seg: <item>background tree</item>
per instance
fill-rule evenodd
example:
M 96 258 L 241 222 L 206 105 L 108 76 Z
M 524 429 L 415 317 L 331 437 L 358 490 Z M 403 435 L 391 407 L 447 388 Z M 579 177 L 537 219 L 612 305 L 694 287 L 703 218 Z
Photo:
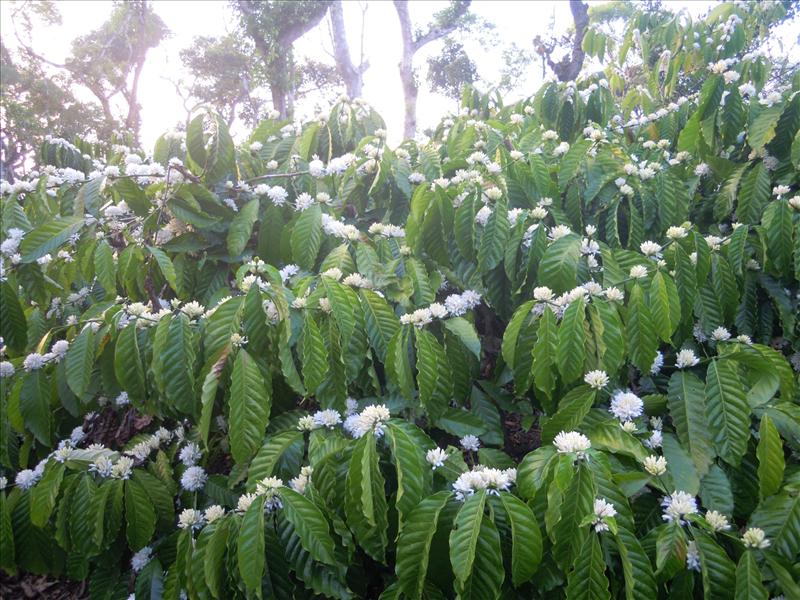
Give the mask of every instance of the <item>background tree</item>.
M 462 44 L 452 39 L 446 39 L 443 50 L 428 59 L 428 70 L 427 79 L 432 91 L 439 93 L 459 101 L 463 86 L 474 84 L 478 78 L 477 67 L 474 61 L 470 58 Z
M 364 59 L 363 52 L 363 36 L 359 65 L 354 64 L 351 56 L 347 39 L 342 2 L 341 0 L 335 0 L 330 7 L 330 30 L 337 70 L 346 87 L 347 93 L 350 98 L 362 97 L 363 74 L 369 67 L 369 61 Z M 363 22 L 366 9 L 366 5 L 362 9 L 362 37 L 364 28 Z
M 56 63 L 45 58 L 34 49 L 32 44 L 34 24 L 37 19 L 51 25 L 61 23 L 57 6 L 50 2 L 23 2 L 12 14 L 20 50 L 31 63 L 38 63 L 40 69 L 48 76 L 53 69 L 64 78 L 68 86 L 78 85 L 88 90 L 98 102 L 103 116 L 104 137 L 109 137 L 107 133 L 123 127 L 137 139 L 141 121 L 141 107 L 138 102 L 139 84 L 149 50 L 157 46 L 168 34 L 168 29 L 147 0 L 132 0 L 115 3 L 110 16 L 99 28 L 73 40 L 70 54 L 63 63 Z M 121 106 L 121 110 L 115 110 L 115 106 Z
M 225 119 L 229 126 L 238 117 L 248 124 L 253 125 L 258 119 L 264 100 L 258 97 L 255 90 L 267 80 L 261 61 L 257 60 L 251 40 L 235 33 L 220 37 L 199 36 L 195 38 L 192 45 L 182 50 L 180 54 L 184 66 L 194 79 L 186 86 L 188 95 L 194 102 L 211 105 Z M 179 88 L 183 85 L 178 83 Z
M 2 74 L 0 81 L 0 179 L 14 181 L 16 172 L 22 171 L 26 160 L 49 134 L 53 134 L 69 139 L 75 136 L 83 136 L 96 131 L 96 125 L 103 120 L 102 112 L 97 105 L 79 101 L 70 89 L 69 78 L 63 73 L 57 73 L 54 77 L 44 72 L 42 63 L 28 56 L 14 56 L 6 46 L 0 44 L 0 70 Z
M 414 136 L 416 129 L 416 109 L 419 87 L 413 64 L 414 55 L 428 44 L 444 37 L 456 31 L 470 26 L 474 21 L 474 15 L 469 14 L 470 0 L 455 0 L 445 9 L 436 13 L 425 31 L 414 30 L 408 8 L 408 0 L 394 0 L 394 5 L 400 22 L 403 50 L 399 70 L 404 93 L 405 104 L 404 137 L 409 138 Z
M 294 55 L 293 46 L 298 39 L 318 25 L 328 10 L 330 2 L 326 0 L 310 0 L 306 2 L 294 2 L 237 0 L 234 5 L 239 17 L 242 32 L 253 41 L 255 50 L 263 65 L 271 93 L 273 106 L 283 119 L 292 116 L 298 83 L 302 80 Z

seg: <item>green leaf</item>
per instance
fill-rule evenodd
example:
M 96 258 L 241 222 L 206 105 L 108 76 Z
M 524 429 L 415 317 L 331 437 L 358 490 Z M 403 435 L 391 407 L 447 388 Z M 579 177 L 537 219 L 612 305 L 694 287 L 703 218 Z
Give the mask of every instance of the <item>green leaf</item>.
M 52 391 L 51 384 L 43 370 L 33 370 L 24 376 L 20 397 L 19 411 L 24 420 L 26 429 L 30 431 L 36 439 L 46 447 L 50 447 L 51 439 L 51 406 Z
M 763 215 L 762 222 L 766 233 L 767 251 L 767 265 L 771 271 L 782 277 L 791 272 L 792 256 L 792 249 L 793 223 L 792 210 L 786 200 L 775 200 L 768 205 Z
M 479 539 L 486 501 L 486 493 L 483 489 L 466 499 L 455 518 L 454 525 L 449 537 L 450 559 L 455 577 L 457 589 L 462 588 L 472 573 Z
M 152 503 L 145 489 L 138 481 L 128 479 L 125 483 L 125 500 L 126 534 L 129 546 L 133 551 L 137 551 L 146 545 L 154 533 L 156 524 L 156 514 Z
M 581 139 L 573 144 L 565 154 L 560 162 L 558 172 L 558 185 L 560 190 L 565 190 L 568 183 L 576 177 L 580 166 L 593 142 L 591 140 Z
M 65 469 L 64 464 L 56 461 L 50 461 L 40 481 L 31 489 L 30 496 L 30 518 L 34 526 L 41 528 L 46 526 L 55 507 Z
M 310 270 L 314 267 L 322 240 L 323 234 L 321 220 L 321 208 L 317 204 L 300 213 L 291 233 L 290 241 L 293 260 L 303 269 Z
M 687 545 L 687 539 L 680 524 L 675 521 L 662 525 L 656 541 L 656 576 L 659 581 L 671 579 L 676 573 L 684 569 L 686 565 Z
M 32 263 L 46 254 L 51 254 L 61 246 L 74 234 L 80 230 L 84 222 L 83 215 L 78 216 L 60 217 L 49 221 L 26 234 L 20 246 L 21 263 Z
M 697 529 L 693 534 L 696 547 L 699 553 L 704 592 L 704 598 L 712 599 L 717 598 L 721 599 L 730 598 L 730 590 L 734 587 L 735 575 L 735 565 L 728 557 L 725 551 L 708 535 Z
M 219 599 L 223 597 L 221 588 L 226 572 L 223 570 L 225 566 L 224 561 L 225 554 L 228 544 L 228 540 L 230 525 L 230 521 L 226 519 L 208 525 L 204 530 L 212 529 L 212 532 L 206 545 L 203 560 L 203 572 L 206 584 L 213 597 Z
M 649 373 L 657 352 L 658 342 L 650 309 L 645 302 L 644 293 L 640 285 L 636 283 L 631 290 L 627 310 L 626 329 L 628 345 L 632 363 L 643 373 Z
M 314 560 L 335 566 L 336 562 L 334 557 L 335 545 L 330 533 L 328 524 L 321 510 L 312 502 L 302 495 L 291 489 L 284 487 L 280 492 L 285 517 L 291 522 L 300 538 L 302 546 L 311 556 Z
M 756 452 L 759 464 L 757 473 L 759 481 L 759 487 L 761 498 L 765 498 L 779 492 L 783 479 L 785 464 L 783 445 L 779 434 L 770 417 L 765 414 L 762 418 L 759 430 L 759 440 Z
M 564 383 L 570 383 L 581 377 L 584 373 L 585 349 L 586 340 L 585 333 L 585 301 L 583 297 L 579 298 L 570 303 L 563 316 L 558 332 L 556 351 L 556 358 L 559 371 L 562 376 Z
M 422 500 L 409 514 L 399 535 L 397 543 L 397 558 L 395 567 L 400 591 L 405 595 L 411 598 L 421 598 L 428 568 L 432 540 L 437 529 L 440 513 L 452 495 L 450 491 L 440 491 Z
M 414 398 L 414 379 L 409 356 L 409 337 L 411 330 L 407 327 L 402 327 L 396 331 L 389 344 L 387 351 L 386 366 L 388 373 L 389 380 L 398 388 L 405 398 L 410 400 Z
M 231 452 L 236 463 L 243 463 L 248 461 L 259 447 L 263 438 L 268 423 L 271 404 L 271 394 L 256 363 L 244 349 L 240 349 L 236 357 L 231 377 L 229 438 L 231 446 Z
M 194 386 L 194 372 L 196 352 L 194 337 L 190 327 L 188 317 L 181 312 L 170 320 L 167 335 L 161 356 L 157 359 L 163 364 L 163 372 L 166 394 L 172 405 L 184 413 L 194 414 L 196 402 L 196 398 Z
M 627 600 L 649 600 L 657 596 L 657 590 L 651 562 L 634 533 L 620 526 L 615 536 L 616 543 L 622 565 L 625 584 L 625 596 Z
M 484 518 L 480 524 L 480 528 L 472 571 L 470 576 L 461 587 L 456 580 L 456 589 L 461 600 L 493 600 L 499 598 L 505 575 L 502 557 L 500 537 L 496 526 L 490 519 Z
M 113 256 L 113 252 L 109 244 L 104 240 L 100 240 L 97 244 L 94 254 L 94 260 L 95 272 L 99 281 L 106 293 L 106 297 L 113 299 L 116 295 L 116 267 Z
M 265 500 L 264 496 L 259 496 L 249 506 L 242 519 L 238 534 L 237 545 L 238 567 L 242 580 L 248 590 L 260 596 L 261 584 L 265 566 L 264 504 Z
M 355 535 L 357 541 L 367 553 L 379 562 L 383 562 L 388 541 L 387 536 L 388 524 L 386 496 L 384 479 L 379 468 L 375 437 L 372 432 L 368 432 L 356 442 L 349 465 L 345 486 L 345 511 L 348 525 Z
M 8 280 L 0 282 L 0 334 L 9 350 L 17 354 L 22 353 L 28 344 L 27 322 L 16 290 L 12 289 L 11 285 Z
M 573 289 L 577 282 L 578 264 L 580 257 L 581 238 L 575 234 L 570 234 L 560 238 L 548 246 L 538 268 L 539 285 L 550 287 L 557 294 Z
M 441 321 L 446 329 L 458 337 L 459 339 L 469 351 L 473 353 L 479 361 L 481 357 L 481 345 L 479 337 L 474 325 L 462 317 L 454 317 Z
M 142 401 L 146 398 L 146 392 L 145 377 L 139 350 L 137 338 L 137 324 L 135 322 L 128 325 L 120 331 L 115 348 L 114 363 L 115 374 L 123 389 L 128 392 L 132 399 Z
M 257 222 L 260 203 L 258 199 L 253 199 L 242 206 L 231 221 L 226 240 L 228 252 L 231 256 L 238 256 L 242 254 L 252 234 L 253 226 Z
M 664 276 L 659 270 L 654 275 L 649 287 L 649 302 L 653 326 L 658 335 L 664 342 L 669 343 L 671 338 L 672 332 L 677 324 L 671 321 L 669 296 Z
M 310 312 L 306 310 L 304 317 L 302 336 L 302 372 L 304 381 L 309 394 L 313 394 L 325 380 L 328 370 L 328 352 L 320 331 Z
M 361 297 L 365 320 L 366 330 L 370 343 L 378 358 L 381 362 L 386 363 L 388 350 L 391 339 L 396 334 L 400 327 L 399 321 L 386 300 L 373 291 L 362 288 L 359 292 Z
M 556 318 L 554 313 L 549 307 L 544 310 L 540 318 L 536 342 L 533 347 L 532 354 L 533 359 L 531 369 L 531 373 L 533 377 L 533 385 L 550 399 L 556 386 L 556 345 L 558 340 Z
M 705 392 L 708 423 L 713 423 L 714 444 L 720 457 L 733 466 L 738 466 L 746 449 L 750 434 L 750 408 L 747 402 L 745 388 L 738 376 L 736 364 L 730 360 L 711 360 L 707 371 Z
M 758 527 L 764 530 L 767 538 L 771 540 L 771 549 L 788 559 L 794 561 L 800 551 L 800 495 L 792 495 L 787 489 L 763 500 L 751 516 L 748 527 Z
M 777 123 L 784 108 L 784 104 L 780 103 L 763 109 L 751 123 L 749 127 L 748 136 L 748 142 L 753 151 L 759 151 L 775 137 Z
M 596 392 L 587 385 L 581 385 L 569 391 L 559 402 L 558 411 L 551 417 L 543 421 L 541 427 L 541 440 L 542 444 L 550 443 L 559 432 L 578 429 L 584 418 L 589 412 L 595 400 Z
M 156 261 L 162 274 L 172 290 L 179 294 L 177 276 L 174 265 L 168 255 L 161 249 L 151 246 L 147 246 L 149 251 Z
M 596 492 L 596 488 L 590 469 L 581 463 L 577 469 L 573 478 L 565 492 L 559 508 L 560 518 L 554 527 L 551 536 L 554 542 L 553 551 L 553 556 L 560 567 L 565 570 L 583 551 L 588 536 L 587 527 L 580 526 L 585 517 L 592 512 Z
M 569 573 L 566 594 L 567 600 L 602 600 L 610 598 L 608 587 L 609 583 L 605 573 L 606 566 L 603 558 L 603 554 L 597 534 L 591 534 L 589 540 L 589 548 L 583 548 L 576 558 L 573 570 Z
M 416 439 L 412 436 L 414 426 L 403 421 L 390 421 L 387 431 L 388 439 L 396 469 L 397 483 L 397 492 L 395 504 L 398 514 L 398 528 L 401 533 L 407 518 L 412 509 L 418 504 L 430 487 L 430 468 L 425 459 L 424 448 L 419 447 Z
M 272 435 L 268 435 L 260 448 L 249 464 L 247 486 L 249 490 L 254 490 L 257 482 L 267 477 L 274 475 L 282 457 L 294 447 L 299 448 L 302 453 L 304 443 L 303 432 L 291 430 Z
M 542 542 L 541 535 L 535 515 L 529 506 L 511 494 L 501 493 L 500 499 L 506 511 L 511 524 L 512 534 L 512 572 L 513 586 L 518 587 L 531 579 L 536 571 L 542 558 Z
M 507 213 L 507 207 L 505 201 L 498 201 L 495 205 L 493 210 L 483 231 L 478 252 L 478 263 L 480 271 L 487 272 L 495 269 L 504 256 L 509 232 L 509 223 Z
M 762 583 L 762 576 L 757 564 L 753 551 L 746 550 L 742 555 L 736 568 L 735 577 L 735 600 L 766 600 L 769 596 Z
M 712 431 L 706 417 L 704 385 L 693 373 L 678 371 L 671 376 L 668 389 L 668 406 L 679 439 L 682 445 L 688 449 L 700 477 L 706 473 L 715 455 L 710 435 Z
M 78 398 L 82 398 L 89 386 L 94 362 L 95 339 L 94 330 L 89 326 L 85 326 L 81 332 L 74 338 L 68 349 L 65 360 L 67 382 L 69 387 Z
M 434 420 L 438 419 L 449 404 L 453 393 L 452 373 L 444 349 L 430 332 L 420 328 L 415 334 L 417 354 L 417 382 L 419 390 L 419 399 L 422 406 Z
M 518 467 L 517 478 L 517 486 L 519 494 L 525 499 L 531 499 L 544 484 L 549 474 L 550 468 L 557 457 L 556 449 L 551 445 L 546 445 L 536 449 L 525 456 Z

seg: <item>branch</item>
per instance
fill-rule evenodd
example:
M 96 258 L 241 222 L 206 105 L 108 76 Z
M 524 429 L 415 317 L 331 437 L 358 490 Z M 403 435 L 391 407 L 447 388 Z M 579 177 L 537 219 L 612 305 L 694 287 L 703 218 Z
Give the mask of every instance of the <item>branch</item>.
M 460 20 L 468 11 L 472 0 L 462 0 L 453 4 L 452 9 L 452 14 L 448 15 L 447 22 L 431 25 L 429 30 L 425 33 L 416 37 L 413 43 L 414 52 L 416 52 L 429 43 L 442 38 L 458 29 L 461 25 Z

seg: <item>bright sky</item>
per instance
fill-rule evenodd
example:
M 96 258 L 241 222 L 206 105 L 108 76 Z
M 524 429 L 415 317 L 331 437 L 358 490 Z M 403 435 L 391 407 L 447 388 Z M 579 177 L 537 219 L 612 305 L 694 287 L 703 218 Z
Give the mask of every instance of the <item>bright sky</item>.
M 150 53 L 141 81 L 140 102 L 142 106 L 142 139 L 145 149 L 150 149 L 159 135 L 183 119 L 185 112 L 171 80 L 177 80 L 184 74 L 178 50 L 191 45 L 194 36 L 223 34 L 234 29 L 234 17 L 226 2 L 215 0 L 195 2 L 154 0 L 154 7 L 171 31 L 171 37 Z M 391 1 L 344 2 L 346 24 L 351 53 L 357 62 L 360 46 L 362 7 L 366 5 L 364 40 L 364 53 L 371 63 L 364 80 L 364 96 L 386 120 L 390 142 L 398 141 L 402 135 L 403 99 L 397 68 L 400 59 L 401 45 L 397 17 Z M 562 34 L 572 22 L 567 1 L 542 1 L 473 0 L 472 11 L 494 24 L 499 38 L 527 47 L 536 34 L 547 34 L 552 18 L 557 33 Z M 57 3 L 64 19 L 61 26 L 39 29 L 33 46 L 50 60 L 60 61 L 67 55 L 72 37 L 98 27 L 111 11 L 111 1 L 63 0 Z M 418 123 L 421 128 L 435 123 L 443 113 L 457 107 L 453 100 L 426 91 L 423 85 L 418 102 Z M 331 41 L 325 26 L 316 29 L 300 40 L 296 47 L 299 53 L 330 63 Z M 480 48 L 474 42 L 466 48 L 477 64 L 479 73 L 484 79 L 495 79 L 501 64 L 501 47 Z M 432 14 L 448 3 L 442 2 L 411 0 L 410 11 L 415 24 L 424 25 Z M 10 17 L 11 3 L 4 1 L 0 3 L 0 34 L 6 44 L 13 47 L 15 43 Z M 694 16 L 703 13 L 713 2 L 706 0 L 664 2 L 675 10 L 685 9 Z M 440 42 L 431 44 L 415 57 L 415 65 L 424 67 L 426 58 L 442 48 Z M 522 86 L 532 94 L 540 82 L 541 68 L 532 68 L 530 78 Z M 314 107 L 305 107 L 310 115 Z

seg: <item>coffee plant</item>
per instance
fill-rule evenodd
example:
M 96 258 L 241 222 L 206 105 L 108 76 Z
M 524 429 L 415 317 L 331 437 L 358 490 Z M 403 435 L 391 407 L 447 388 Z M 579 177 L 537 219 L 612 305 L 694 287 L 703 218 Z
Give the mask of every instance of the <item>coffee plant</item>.
M 238 147 L 220 116 L 200 111 L 182 133 L 161 136 L 151 156 L 123 145 L 51 138 L 40 150 L 38 173 L 2 188 L 0 423 L 0 566 L 8 573 L 29 572 L 86 581 L 91 598 L 377 598 L 737 598 L 800 597 L 800 406 L 798 402 L 800 274 L 800 76 L 775 84 L 768 58 L 753 48 L 754 20 L 781 6 L 723 4 L 701 22 L 636 15 L 620 47 L 596 29 L 583 42 L 590 57 L 613 52 L 615 64 L 574 84 L 546 83 L 533 97 L 506 107 L 498 97 L 466 92 L 461 115 L 443 120 L 427 142 L 386 146 L 382 120 L 365 103 L 343 99 L 325 116 L 301 126 L 267 119 Z M 638 52 L 641 59 L 627 75 L 618 68 Z

